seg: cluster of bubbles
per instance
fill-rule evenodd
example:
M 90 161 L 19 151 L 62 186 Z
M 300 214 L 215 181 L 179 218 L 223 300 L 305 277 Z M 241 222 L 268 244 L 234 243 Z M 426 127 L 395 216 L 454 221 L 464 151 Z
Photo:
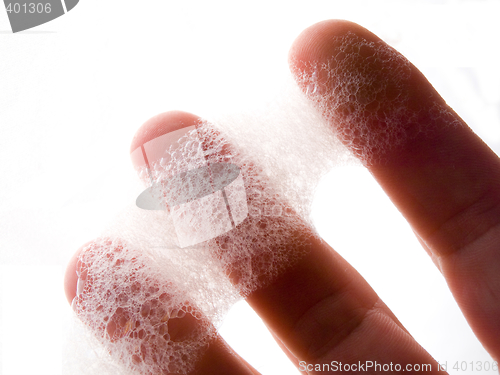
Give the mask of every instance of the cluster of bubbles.
M 382 41 L 369 41 L 352 32 L 348 32 L 343 35 L 334 37 L 331 43 L 337 53 L 325 62 L 313 64 L 298 70 L 299 83 L 306 89 L 306 94 L 332 126 L 337 136 L 365 165 L 384 164 L 387 153 L 404 146 L 418 137 L 427 137 L 438 127 L 452 127 L 461 126 L 455 115 L 436 93 L 429 97 L 422 97 L 415 89 L 417 80 L 423 79 L 420 72 L 402 55 Z
M 332 40 L 339 52 L 324 64 L 305 68 L 299 78 L 300 87 L 308 89 L 305 96 L 295 82 L 287 85 L 279 96 L 263 110 L 216 117 L 197 125 L 164 150 L 163 155 L 137 171 L 146 187 L 155 185 L 158 201 L 165 199 L 165 210 L 144 210 L 132 203 L 102 235 L 103 240 L 94 242 L 81 254 L 78 293 L 73 305 L 78 315 L 128 373 L 150 374 L 189 373 L 212 339 L 226 312 L 237 301 L 266 286 L 310 251 L 312 240 L 317 240 L 310 214 L 316 184 L 335 165 L 353 164 L 353 153 L 366 164 L 384 162 L 384 153 L 406 145 L 414 139 L 431 135 L 434 127 L 461 125 L 444 102 L 416 95 L 412 88 L 420 73 L 402 56 L 384 43 L 368 41 L 351 32 Z M 191 223 L 193 232 L 201 232 L 202 227 L 215 228 L 216 235 L 193 244 L 181 245 L 179 227 L 176 223 L 175 207 L 191 202 L 197 213 L 191 218 L 181 217 Z M 225 205 L 216 207 L 202 202 L 204 198 L 226 189 Z M 199 171 L 208 165 L 214 168 L 204 170 L 211 183 L 193 177 L 190 171 Z M 241 176 L 241 187 L 231 191 L 225 188 L 237 179 Z M 242 206 L 232 204 L 237 198 L 244 201 Z
M 210 338 L 213 334 L 213 327 L 188 299 L 177 284 L 172 281 L 169 275 L 159 269 L 147 254 L 133 249 L 129 244 L 117 239 L 102 238 L 87 245 L 81 252 L 77 264 L 78 290 L 72 304 L 74 310 L 80 319 L 117 362 L 129 370 L 148 375 L 190 373 L 197 358 L 207 346 Z M 175 326 L 181 320 L 192 320 L 191 324 L 180 331 Z
M 220 166 L 221 186 L 225 186 L 234 179 L 224 180 L 224 175 L 235 165 L 241 178 L 245 204 L 244 219 L 222 234 L 190 246 L 180 246 L 178 228 L 173 217 L 174 208 L 167 204 L 164 210 L 144 210 L 133 204 L 126 208 L 102 234 L 101 239 L 93 242 L 82 251 L 79 260 L 79 288 L 73 306 L 79 318 L 105 349 L 104 358 L 109 353 L 123 374 L 188 374 L 213 339 L 226 313 L 234 303 L 275 280 L 284 270 L 298 262 L 310 249 L 312 239 L 316 237 L 309 214 L 315 185 L 336 159 L 333 149 L 338 142 L 329 138 L 321 122 L 314 122 L 316 133 L 299 136 L 294 130 L 302 127 L 306 119 L 313 124 L 315 109 L 310 107 L 297 89 L 293 94 L 300 110 L 294 115 L 289 112 L 276 119 L 277 105 L 273 114 L 242 114 L 237 118 L 227 117 L 199 124 L 165 150 L 163 156 L 148 165 L 138 168 L 137 172 L 145 187 L 158 186 L 156 192 L 159 202 L 181 204 L 190 196 L 205 197 L 210 191 L 205 192 L 187 172 L 201 168 L 205 165 Z M 203 226 L 218 227 L 224 216 L 199 202 L 195 208 Z M 290 150 L 302 148 L 304 155 L 287 155 L 268 146 L 280 147 L 281 141 Z M 104 359 L 100 367 L 78 369 L 83 374 L 107 374 Z M 332 154 L 308 167 L 320 147 Z M 196 328 L 180 336 L 176 327 L 181 320 Z M 256 142 L 270 122 L 276 125 L 267 131 L 266 142 Z M 238 131 L 242 117 L 251 132 Z M 177 185 L 170 183 L 176 178 L 182 179 Z M 314 138 L 319 135 L 322 141 L 314 143 Z M 180 184 L 188 190 L 176 190 Z M 199 226 L 194 226 L 193 231 L 199 231 Z
M 193 228 L 193 236 L 204 227 L 218 228 L 226 218 L 226 206 L 219 212 L 201 200 L 210 192 L 201 193 L 204 182 L 195 178 L 187 178 L 186 171 L 198 170 L 205 165 L 211 166 L 211 172 L 207 179 L 224 181 L 227 176 L 231 175 L 229 167 L 236 167 L 242 178 L 241 190 L 237 194 L 244 202 L 245 215 L 240 215 L 234 210 L 235 205 L 228 206 L 234 221 L 233 226 L 228 230 L 203 242 L 175 250 L 182 253 L 182 263 L 188 258 L 203 264 L 210 264 L 215 260 L 218 264 L 224 276 L 229 278 L 231 287 L 239 296 L 244 297 L 264 286 L 273 279 L 284 269 L 305 254 L 311 237 L 316 235 L 310 228 L 310 223 L 296 212 L 283 188 L 273 182 L 258 162 L 258 158 L 250 157 L 248 153 L 238 147 L 238 141 L 229 138 L 211 123 L 204 122 L 181 138 L 165 152 L 166 156 L 149 166 L 155 183 L 162 186 L 159 199 L 168 196 L 170 201 L 186 201 L 180 195 L 201 197 L 196 204 L 196 214 L 203 222 Z M 163 218 L 167 221 L 172 221 L 171 215 L 175 212 L 175 207 L 170 207 L 170 212 L 163 212 Z M 159 257 L 167 255 L 172 259 L 172 251 L 166 251 Z M 182 175 L 181 181 L 176 185 L 171 182 Z M 227 200 L 231 201 L 231 190 L 225 189 L 228 194 Z M 177 191 L 176 186 L 183 186 L 182 193 Z M 245 219 L 235 221 L 236 216 Z M 174 228 L 174 233 L 179 233 L 178 228 Z M 148 178 L 143 181 L 148 184 Z

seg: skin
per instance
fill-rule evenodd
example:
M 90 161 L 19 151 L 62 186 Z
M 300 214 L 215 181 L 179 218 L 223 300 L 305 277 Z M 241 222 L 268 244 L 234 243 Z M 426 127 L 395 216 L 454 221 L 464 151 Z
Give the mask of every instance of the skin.
M 497 271 L 500 267 L 500 160 L 466 125 L 448 129 L 426 117 L 426 126 L 432 130 L 430 135 L 418 135 L 385 153 L 381 159 L 363 160 L 366 166 L 413 228 L 424 248 L 441 271 L 472 329 L 493 358 L 500 358 L 500 277 Z M 436 374 L 438 367 L 434 360 L 412 337 L 362 277 L 324 241 L 314 240 L 304 257 L 265 287 L 252 293 L 247 300 L 267 325 L 290 359 L 298 366 L 299 361 L 314 363 L 373 361 L 381 363 L 417 364 L 431 363 Z M 345 21 L 324 21 L 305 30 L 294 42 L 289 55 L 292 74 L 308 69 L 309 63 L 325 62 L 337 53 L 336 37 L 351 32 L 369 41 L 381 41 L 375 35 L 355 24 Z M 195 374 L 259 374 L 218 337 L 199 362 Z M 132 151 L 148 140 L 176 129 L 197 124 L 200 119 L 192 114 L 181 112 L 168 112 L 150 119 L 138 130 L 131 147 Z M 411 77 L 403 89 L 411 93 L 412 100 L 407 104 L 410 110 L 437 102 L 444 107 L 444 102 L 420 73 L 413 67 Z M 75 297 L 76 283 L 75 269 L 77 253 L 66 272 L 65 287 L 69 302 Z M 327 82 L 320 90 L 329 90 Z M 348 144 L 356 148 L 355 141 Z M 196 323 L 186 321 L 185 326 Z

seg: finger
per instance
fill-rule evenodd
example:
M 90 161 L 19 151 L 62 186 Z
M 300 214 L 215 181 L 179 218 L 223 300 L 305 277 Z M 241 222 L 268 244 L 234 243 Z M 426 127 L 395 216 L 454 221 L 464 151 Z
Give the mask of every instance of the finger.
M 460 118 L 444 101 L 419 71 L 398 53 L 370 32 L 355 24 L 344 21 L 325 21 L 309 28 L 299 36 L 290 52 L 291 67 L 301 87 L 322 112 L 340 139 L 360 158 L 410 223 L 422 243 L 440 269 L 465 316 L 475 333 L 492 356 L 500 358 L 500 246 L 500 163 L 497 156 L 468 128 Z
M 403 366 L 415 364 L 429 364 L 432 368 L 431 373 L 438 371 L 437 364 L 408 333 L 361 276 L 343 259 L 321 240 L 304 224 L 295 227 L 293 223 L 301 220 L 289 209 L 289 215 L 280 215 L 275 217 L 250 215 L 238 226 L 227 233 L 220 234 L 211 244 L 215 256 L 226 263 L 226 272 L 234 283 L 247 295 L 247 300 L 287 349 L 287 353 L 296 364 L 330 364 L 333 360 L 348 363 L 369 361 L 387 364 L 397 363 Z M 132 154 L 145 143 L 151 142 L 152 138 L 141 134 L 154 134 L 156 141 L 161 134 L 168 134 L 184 127 L 200 124 L 201 120 L 190 114 L 171 112 L 152 118 L 139 130 L 132 147 Z M 209 138 L 202 138 L 208 149 L 217 151 L 209 155 L 217 161 L 219 156 L 237 164 L 239 160 L 237 146 L 221 148 Z M 247 170 L 243 165 L 239 165 L 244 176 L 247 192 L 250 187 L 267 191 L 266 180 L 251 176 L 259 169 L 250 162 Z M 250 194 L 248 201 L 249 211 L 257 211 L 258 205 L 265 201 L 253 201 Z M 150 164 L 158 162 L 153 155 L 159 155 L 152 150 L 150 157 L 134 159 L 142 163 L 147 158 Z M 165 151 L 165 146 L 159 140 L 149 144 Z M 280 202 L 281 198 L 271 197 L 274 203 L 286 206 L 286 202 Z M 274 230 L 279 226 L 287 236 L 282 236 Z M 260 281 L 250 286 L 241 280 Z M 274 268 L 276 262 L 282 262 L 282 267 Z M 228 261 L 232 254 L 236 254 L 234 261 Z M 247 272 L 253 272 L 253 277 L 247 277 Z M 272 245 L 264 246 L 264 240 Z M 173 167 L 162 166 L 170 171 Z M 274 257 L 281 252 L 282 256 Z
M 145 255 L 133 250 L 125 241 L 101 239 L 89 243 L 77 252 L 68 266 L 65 279 L 65 288 L 67 297 L 78 317 L 106 347 L 112 357 L 126 367 L 141 374 L 243 374 L 247 375 L 258 373 L 228 347 L 220 336 L 216 335 L 214 327 L 187 301 L 179 290 L 158 271 L 154 271 L 155 266 Z

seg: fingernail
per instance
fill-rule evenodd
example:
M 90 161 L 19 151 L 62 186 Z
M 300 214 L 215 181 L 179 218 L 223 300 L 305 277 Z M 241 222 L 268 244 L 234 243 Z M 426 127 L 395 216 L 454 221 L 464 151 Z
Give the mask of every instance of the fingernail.
M 160 122 L 152 124 L 155 137 L 137 145 L 131 154 L 133 164 L 138 168 L 140 176 L 148 183 L 148 188 L 137 198 L 136 203 L 139 208 L 149 210 L 166 210 L 174 224 L 179 246 L 186 247 L 210 240 L 235 228 L 248 216 L 247 200 L 243 178 L 240 168 L 223 149 L 223 140 L 208 129 L 208 125 L 203 125 L 200 119 L 187 113 L 183 122 L 179 126 L 179 113 L 175 111 L 175 122 L 168 126 L 169 117 L 166 113 Z M 206 141 L 210 138 L 210 144 Z
M 85 281 L 80 278 L 78 278 L 77 282 L 77 286 L 76 295 L 77 297 L 81 294 L 83 290 L 85 285 Z
M 199 167 L 207 164 L 205 157 L 202 151 L 202 146 L 197 134 L 197 130 L 195 125 L 191 125 L 165 133 L 146 142 L 135 149 L 131 154 L 132 162 L 142 175 L 141 178 L 151 185 L 159 178 L 164 177 L 171 177 L 190 169 Z M 189 159 L 179 160 L 183 153 L 189 154 Z

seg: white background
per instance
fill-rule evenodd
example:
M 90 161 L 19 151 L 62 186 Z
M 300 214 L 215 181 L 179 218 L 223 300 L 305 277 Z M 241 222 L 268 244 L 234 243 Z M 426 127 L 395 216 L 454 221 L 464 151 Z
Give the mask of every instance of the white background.
M 210 119 L 211 114 L 237 112 L 268 98 L 287 71 L 286 59 L 289 46 L 303 29 L 323 19 L 342 18 L 360 23 L 397 48 L 425 73 L 445 99 L 496 152 L 500 153 L 500 59 L 498 49 L 500 3 L 496 1 L 373 1 L 241 2 L 144 0 L 140 1 L 84 0 L 62 18 L 18 34 L 11 33 L 6 13 L 0 8 L 0 325 L 0 374 L 63 374 L 63 348 L 69 339 L 62 330 L 72 313 L 63 296 L 62 277 L 65 264 L 78 246 L 98 235 L 102 227 L 137 196 L 128 159 L 129 142 L 140 124 L 156 113 L 174 109 L 186 110 Z M 324 237 L 361 272 L 414 336 L 440 363 L 447 362 L 449 373 L 458 373 L 450 368 L 456 361 L 484 361 L 490 359 L 472 334 L 441 277 L 415 239 L 412 232 L 365 170 L 357 166 L 334 169 L 319 188 L 315 209 L 317 225 Z M 264 335 L 262 325 L 244 304 L 238 304 L 221 330 L 228 341 L 263 374 L 293 374 L 295 370 Z

